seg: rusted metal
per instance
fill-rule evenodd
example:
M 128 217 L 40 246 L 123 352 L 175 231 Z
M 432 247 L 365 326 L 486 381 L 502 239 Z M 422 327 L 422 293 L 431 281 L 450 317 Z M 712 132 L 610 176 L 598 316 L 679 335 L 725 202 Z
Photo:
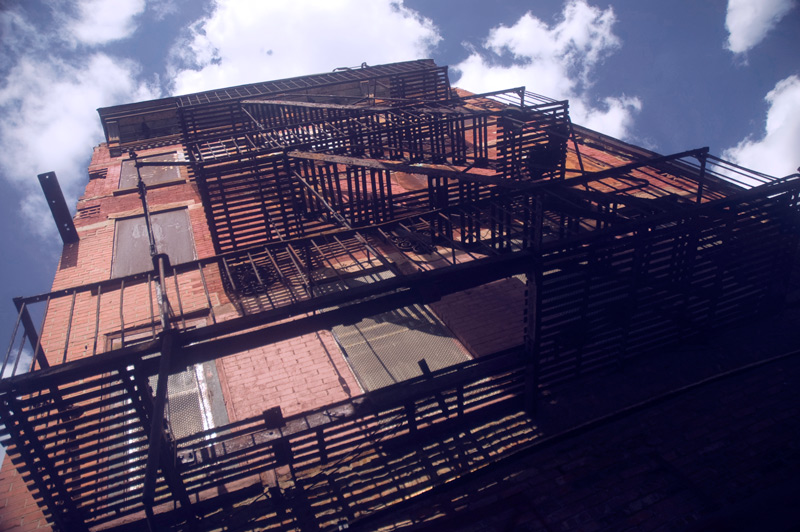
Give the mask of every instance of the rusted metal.
M 143 483 L 142 498 L 145 510 L 148 514 L 148 522 L 153 530 L 153 508 L 155 501 L 156 478 L 159 468 L 163 473 L 171 489 L 173 497 L 179 502 L 182 508 L 187 509 L 191 508 L 191 503 L 182 481 L 176 474 L 174 452 L 167 452 L 166 447 L 170 445 L 165 430 L 164 416 L 167 393 L 168 377 L 171 371 L 174 343 L 174 332 L 170 330 L 164 330 L 161 334 L 161 340 L 158 372 L 155 398 L 150 419 L 148 449 Z
M 78 242 L 79 238 L 71 216 L 56 176 L 55 172 L 47 172 L 37 176 L 61 237 L 64 244 L 68 244 Z
M 298 490 L 314 480 L 314 469 L 347 461 L 353 447 L 398 446 L 445 435 L 457 424 L 522 410 L 535 415 L 539 389 L 696 332 L 750 316 L 780 292 L 797 243 L 800 175 L 774 180 L 712 159 L 706 147 L 661 157 L 596 135 L 570 123 L 567 104 L 529 93 L 522 88 L 452 99 L 445 69 L 423 62 L 369 68 L 191 95 L 176 100 L 187 162 L 202 198 L 216 254 L 174 265 L 160 254 L 146 218 L 153 264 L 146 272 L 93 282 L 15 300 L 20 315 L 3 366 L 9 366 L 18 328 L 40 359 L 37 371 L 0 380 L 0 408 L 8 430 L 20 431 L 8 454 L 33 470 L 29 476 L 58 527 L 77 520 L 97 529 L 144 513 L 155 528 L 164 520 L 187 518 L 163 510 L 171 504 L 191 513 L 229 500 L 214 494 L 255 475 L 286 465 Z M 253 416 L 171 441 L 165 415 L 168 376 L 179 368 L 270 345 L 415 304 L 424 304 L 517 275 L 526 275 L 525 317 L 520 346 L 415 378 L 335 404 L 289 416 Z M 42 330 L 31 323 L 28 307 L 46 302 L 70 310 L 62 364 L 48 368 L 41 347 Z M 73 311 L 89 325 L 94 357 L 69 357 Z M 335 512 L 372 511 L 363 504 L 381 493 L 352 490 Z M 101 313 L 101 300 L 119 305 L 119 343 Z M 302 509 L 315 526 L 329 508 L 322 504 Z M 345 482 L 339 466 L 326 470 L 326 485 Z M 615 154 L 623 164 L 610 169 L 596 150 Z M 137 322 L 132 317 L 145 296 L 151 305 Z M 147 186 L 139 180 L 142 205 L 147 214 Z M 736 180 L 756 183 L 749 191 L 730 183 Z M 151 376 L 157 379 L 154 399 L 147 380 Z M 718 169 L 739 173 L 728 180 Z M 151 164 L 134 157 L 137 169 Z M 419 486 L 436 484 L 435 474 Z M 171 282 L 175 298 L 166 297 Z

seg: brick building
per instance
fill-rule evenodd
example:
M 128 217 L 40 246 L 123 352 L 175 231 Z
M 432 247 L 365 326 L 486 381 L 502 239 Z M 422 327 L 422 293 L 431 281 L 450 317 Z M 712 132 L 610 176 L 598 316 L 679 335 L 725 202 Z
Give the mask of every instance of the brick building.
M 426 492 L 455 501 L 478 488 L 457 488 L 542 441 L 539 420 L 548 415 L 551 388 L 647 359 L 650 353 L 781 308 L 788 290 L 797 243 L 798 175 L 776 179 L 721 161 L 702 148 L 664 157 L 570 123 L 568 105 L 518 88 L 478 96 L 450 87 L 447 68 L 422 60 L 320 74 L 99 109 L 107 141 L 94 149 L 86 188 L 73 219 L 65 211 L 53 173 L 40 176 L 65 244 L 50 293 L 14 299 L 19 315 L 0 380 L 0 410 L 11 445 L 0 475 L 0 524 L 7 529 L 55 528 L 65 530 L 191 527 L 280 529 L 373 526 L 418 526 L 390 516 L 394 508 L 411 508 Z

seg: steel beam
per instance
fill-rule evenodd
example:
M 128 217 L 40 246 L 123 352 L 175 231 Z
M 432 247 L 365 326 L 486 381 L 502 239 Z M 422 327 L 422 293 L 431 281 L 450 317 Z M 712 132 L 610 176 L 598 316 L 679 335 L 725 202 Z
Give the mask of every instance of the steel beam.
M 55 172 L 47 172 L 37 176 L 64 244 L 78 242 L 79 238 L 71 215 L 67 206 L 61 189 L 58 182 Z
M 455 170 L 451 168 L 428 164 L 424 165 L 418 165 L 405 163 L 301 151 L 294 150 L 287 153 L 289 157 L 300 159 L 313 160 L 350 166 L 358 166 L 389 171 L 394 171 L 431 176 L 437 176 L 518 190 L 533 190 L 554 187 L 569 187 L 583 184 L 609 177 L 613 177 L 639 168 L 676 160 L 687 157 L 701 157 L 707 154 L 709 149 L 706 147 L 665 156 L 657 156 L 601 171 L 585 173 L 580 176 L 567 179 L 562 179 L 532 182 L 528 181 L 518 181 L 464 171 Z
M 493 276 L 487 275 L 482 279 L 476 279 L 473 286 L 526 271 L 525 264 L 531 260 L 531 256 L 517 251 L 511 254 L 479 260 L 439 270 L 416 273 L 354 288 L 344 293 L 324 295 L 254 315 L 245 316 L 179 334 L 179 342 L 183 345 L 193 342 L 208 341 L 223 335 L 256 327 L 262 327 L 268 323 L 287 319 L 322 308 L 345 305 L 352 301 L 422 286 L 445 290 L 449 276 L 471 277 L 473 271 L 483 274 L 497 266 L 502 266 Z M 150 342 L 87 359 L 79 360 L 55 367 L 37 371 L 35 376 L 39 383 L 27 382 L 32 376 L 22 375 L 0 381 L 0 391 L 7 388 L 33 390 L 43 386 L 67 382 L 72 378 L 80 378 L 82 373 L 99 371 L 103 368 L 112 367 L 121 360 L 137 360 L 146 354 L 158 351 L 158 346 Z M 797 189 L 798 181 L 793 178 L 770 185 L 742 191 L 734 197 L 698 205 L 694 210 L 697 215 L 717 213 L 723 207 L 736 204 L 745 199 L 755 199 L 767 193 L 772 194 L 789 192 Z M 673 220 L 676 214 L 667 212 L 641 220 L 631 220 L 618 225 L 614 233 L 630 232 Z M 607 234 L 607 230 L 597 232 L 544 245 L 545 251 L 554 245 L 559 248 L 576 244 L 589 245 L 597 239 Z

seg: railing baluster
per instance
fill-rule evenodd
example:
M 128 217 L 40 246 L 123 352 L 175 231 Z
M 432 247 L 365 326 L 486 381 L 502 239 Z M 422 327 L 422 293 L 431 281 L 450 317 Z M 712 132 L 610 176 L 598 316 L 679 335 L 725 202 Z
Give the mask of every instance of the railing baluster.
M 317 244 L 312 238 L 311 243 L 323 261 L 328 264 L 328 265 L 340 281 L 344 284 L 344 280 L 339 272 L 334 266 L 327 256 L 322 251 Z
M 262 289 L 266 289 L 265 285 L 263 281 L 253 260 L 251 252 L 247 252 L 247 254 L 248 260 L 251 266 L 256 277 L 257 281 Z
M 232 275 L 228 266 L 227 261 L 225 257 L 221 257 L 222 263 L 224 267 L 224 270 L 231 284 L 231 286 L 234 292 L 238 292 L 239 291 L 235 281 Z
M 166 276 L 164 259 L 164 255 L 158 255 L 157 258 L 158 275 L 157 294 L 159 306 L 160 318 L 162 327 L 162 331 L 167 331 L 170 327 L 170 318 L 173 313 L 171 306 L 167 297 L 165 276 Z
M 197 264 L 203 287 L 204 292 L 212 319 L 213 324 L 217 322 L 210 297 L 206 281 L 203 270 L 203 266 L 201 262 L 198 262 Z
M 182 300 L 181 298 L 179 284 L 177 279 L 178 275 L 176 268 L 173 265 L 172 272 L 173 278 L 175 286 L 177 300 L 178 300 L 179 309 L 181 320 L 182 328 L 186 330 L 186 324 L 185 317 L 182 305 Z
M 298 300 L 296 294 L 291 284 L 291 280 L 287 279 L 282 271 L 279 266 L 276 260 L 270 252 L 268 248 L 265 248 L 267 255 L 275 268 L 281 282 L 287 289 L 290 297 L 295 304 Z
M 0 378 L 3 378 L 5 375 L 5 370 L 10 356 L 13 349 L 13 343 L 16 337 L 25 307 L 25 303 L 23 302 L 19 311 L 17 319 L 14 328 L 13 332 L 10 339 L 9 346 L 2 365 L 2 369 L 0 371 Z M 24 340 L 24 333 L 23 338 Z
M 22 354 L 26 337 L 25 335 L 22 335 L 20 344 L 19 345 L 13 369 L 10 376 L 15 376 Z
M 147 287 L 149 302 L 150 318 L 152 338 L 155 339 L 156 335 L 154 308 L 152 290 L 152 274 L 148 272 L 147 279 Z
M 100 307 L 102 291 L 102 285 L 98 285 L 97 300 L 95 320 L 95 331 L 93 340 L 93 344 L 92 357 L 96 354 L 97 350 L 97 346 L 99 331 L 100 311 Z
M 71 328 L 74 310 L 76 300 L 77 290 L 73 290 L 70 309 L 67 327 L 66 336 L 64 347 L 64 350 L 62 358 L 62 364 L 66 362 L 68 351 L 69 342 L 71 334 Z
M 33 353 L 33 359 L 29 368 L 28 369 L 28 373 L 34 370 L 40 349 L 41 348 L 42 334 L 39 334 L 37 339 L 36 346 Z M 40 333 L 44 331 L 44 327 L 49 309 L 49 305 L 51 300 L 51 296 L 50 293 L 47 297 L 45 304 L 45 308 L 39 329 Z
M 313 297 L 313 290 L 310 279 L 303 271 L 301 265 L 297 262 L 301 260 L 298 254 L 291 245 L 292 244 L 287 243 L 287 254 L 290 258 L 291 262 L 301 279 L 303 283 L 305 289 L 309 296 Z
M 263 281 L 258 271 L 250 252 L 247 253 L 249 261 L 258 281 L 264 292 L 273 310 L 276 306 L 271 297 L 269 291 L 267 287 Z M 265 251 L 267 249 L 265 246 Z
M 339 246 L 354 262 L 361 270 L 365 270 L 366 268 L 350 251 L 339 239 L 336 235 L 332 235 L 333 239 L 336 241 Z
M 415 434 L 417 430 L 417 425 L 415 413 L 415 404 L 413 399 L 405 404 L 405 409 L 409 431 L 410 433 Z
M 120 316 L 120 335 L 121 347 L 124 348 L 125 346 L 125 327 L 123 311 L 124 305 L 124 292 L 125 282 L 124 277 L 121 281 L 120 292 L 119 312 Z
M 27 372 L 30 372 L 34 370 L 36 364 L 37 356 L 41 347 L 41 342 L 42 336 L 40 333 L 37 338 L 36 344 L 34 348 L 33 354 L 30 366 L 28 367 Z M 39 331 L 43 331 L 49 308 L 49 304 L 51 300 L 51 295 L 48 295 L 45 304 L 45 308 L 39 329 Z

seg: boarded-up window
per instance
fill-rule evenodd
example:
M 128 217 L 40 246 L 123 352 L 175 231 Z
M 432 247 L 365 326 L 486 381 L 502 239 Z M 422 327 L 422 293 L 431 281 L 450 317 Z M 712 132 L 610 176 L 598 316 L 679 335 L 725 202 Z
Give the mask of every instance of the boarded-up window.
M 148 235 L 144 216 L 116 220 L 114 251 L 112 262 L 112 277 L 121 277 L 147 271 L 152 269 Z M 167 253 L 171 264 L 178 264 L 194 260 L 196 258 L 187 209 L 170 210 L 151 215 L 151 222 L 158 253 Z
M 181 179 L 179 167 L 172 165 L 166 165 L 164 166 L 144 166 L 139 168 L 143 180 L 146 185 L 152 185 Z M 136 187 L 138 180 L 137 171 L 134 161 L 129 159 L 122 162 L 121 174 L 119 186 L 120 189 L 131 188 Z M 159 154 L 140 158 L 139 160 L 149 162 L 173 162 L 179 160 L 177 151 L 169 153 Z

